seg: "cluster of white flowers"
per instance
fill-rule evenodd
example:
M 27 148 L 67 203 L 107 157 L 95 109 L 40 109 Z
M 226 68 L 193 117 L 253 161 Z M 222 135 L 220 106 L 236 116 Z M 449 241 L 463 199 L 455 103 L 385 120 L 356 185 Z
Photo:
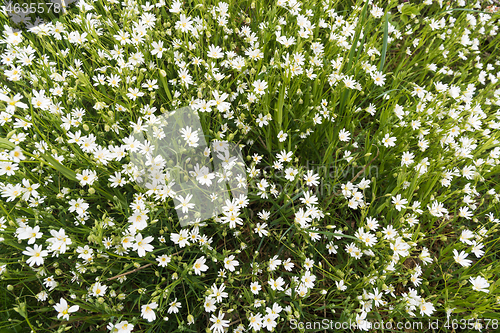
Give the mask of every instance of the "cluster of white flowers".
M 12 20 L 3 26 L 0 38 L 0 176 L 0 285 L 9 297 L 23 299 L 30 311 L 15 307 L 24 316 L 36 316 L 37 325 L 46 325 L 39 317 L 48 313 L 48 324 L 59 318 L 91 329 L 122 333 L 144 330 L 209 330 L 213 332 L 278 331 L 292 320 L 303 320 L 323 314 L 328 319 L 338 308 L 363 331 L 371 329 L 371 320 L 380 317 L 448 316 L 456 309 L 472 319 L 479 304 L 463 295 L 479 295 L 483 316 L 495 307 L 494 275 L 499 272 L 484 254 L 499 251 L 493 239 L 500 220 L 495 216 L 500 198 L 496 180 L 500 163 L 500 61 L 491 53 L 498 49 L 499 8 L 482 2 L 427 0 L 420 3 L 385 4 L 379 1 L 359 1 L 353 6 L 322 1 L 278 0 L 274 3 L 226 1 L 207 2 L 112 0 L 105 2 L 82 0 L 52 23 L 10 11 L 6 3 L 0 10 Z M 230 154 L 230 142 L 243 151 L 245 158 Z M 83 319 L 100 315 L 103 322 L 86 323 Z M 436 264 L 445 274 L 437 275 Z

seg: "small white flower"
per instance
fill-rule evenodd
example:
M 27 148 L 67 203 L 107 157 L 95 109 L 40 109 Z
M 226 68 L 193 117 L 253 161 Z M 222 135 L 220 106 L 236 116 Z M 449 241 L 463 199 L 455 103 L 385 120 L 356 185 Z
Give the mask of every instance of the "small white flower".
M 345 142 L 349 141 L 350 137 L 350 132 L 344 129 L 342 129 L 339 133 L 339 140 Z
M 196 275 L 201 275 L 201 273 L 206 271 L 209 267 L 205 264 L 206 260 L 207 259 L 203 256 L 199 258 L 198 258 L 193 265 L 193 269 L 194 269 Z
M 487 280 L 480 276 L 475 277 L 477 278 L 470 277 L 469 280 L 470 281 L 472 285 L 472 289 L 475 291 L 481 291 L 486 293 L 490 293 L 488 289 L 490 285 Z
M 73 312 L 75 312 L 79 310 L 79 306 L 78 305 L 74 305 L 70 307 L 68 305 L 66 300 L 62 298 L 61 298 L 59 303 L 57 303 L 53 306 L 56 311 L 58 311 L 57 319 L 62 317 L 64 319 L 69 320 L 69 314 Z
M 283 142 L 287 139 L 288 135 L 288 134 L 283 132 L 283 130 L 281 130 L 278 135 L 277 137 L 279 140 L 279 142 Z
M 230 256 L 225 258 L 224 261 L 224 267 L 230 271 L 232 272 L 235 271 L 235 266 L 238 266 L 239 264 L 240 263 L 236 260 L 234 260 L 235 256 L 233 255 Z
M 142 318 L 148 320 L 146 321 L 151 322 L 155 320 L 156 319 L 156 315 L 154 311 L 152 311 L 158 307 L 158 305 L 156 302 L 152 302 L 154 303 L 146 304 L 141 306 L 141 314 Z

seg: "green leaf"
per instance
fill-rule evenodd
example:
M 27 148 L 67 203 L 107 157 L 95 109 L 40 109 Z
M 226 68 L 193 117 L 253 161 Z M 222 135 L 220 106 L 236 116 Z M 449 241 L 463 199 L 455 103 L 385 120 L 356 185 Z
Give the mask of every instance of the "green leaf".
M 284 103 L 285 87 L 283 83 L 280 90 L 280 92 L 278 101 L 277 114 L 277 119 L 280 130 L 281 128 L 282 121 L 283 115 L 283 107 Z
M 23 303 L 20 303 L 17 307 L 16 305 L 13 309 L 23 317 L 25 318 L 27 317 L 26 304 L 24 301 Z
M 385 62 L 387 48 L 388 40 L 388 19 L 389 13 L 386 13 L 385 17 L 384 28 L 383 45 L 381 53 L 381 59 L 379 67 L 379 71 L 382 72 Z
M 160 75 L 158 75 L 163 86 L 164 90 L 168 97 L 170 101 L 172 101 L 172 97 L 170 92 L 168 88 L 168 82 L 166 78 L 160 73 Z
M 339 237 L 344 237 L 356 240 L 358 240 L 359 239 L 355 237 L 350 235 L 343 234 L 339 234 L 331 232 L 315 230 L 306 229 L 305 231 L 314 233 L 318 233 L 332 236 Z
M 11 142 L 5 138 L 0 138 L 0 149 L 7 149 L 11 150 L 15 148 L 15 145 Z
M 404 24 L 405 26 L 408 22 L 408 17 L 405 15 L 401 15 L 400 17 Z
M 55 169 L 65 176 L 67 178 L 71 180 L 77 181 L 76 174 L 74 171 L 64 166 L 51 156 L 50 155 L 42 154 L 41 156 Z
M 411 16 L 413 13 L 413 15 L 418 16 L 420 13 L 419 9 L 416 7 L 412 5 L 404 5 L 401 10 L 401 13 L 404 15 L 406 15 Z

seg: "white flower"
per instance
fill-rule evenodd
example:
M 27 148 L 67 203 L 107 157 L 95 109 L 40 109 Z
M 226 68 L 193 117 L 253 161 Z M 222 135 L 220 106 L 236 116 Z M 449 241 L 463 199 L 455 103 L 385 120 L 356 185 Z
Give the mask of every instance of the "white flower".
M 282 277 L 278 277 L 275 281 L 275 279 L 269 279 L 268 283 L 271 287 L 272 290 L 284 291 L 283 286 L 285 283 L 284 279 Z
M 258 223 L 257 223 L 255 228 L 254 231 L 256 233 L 258 233 L 259 237 L 267 236 L 269 232 L 265 229 L 267 227 L 267 223 L 262 223 L 264 224 Z
M 435 308 L 431 302 L 422 302 L 420 305 L 420 313 L 422 316 L 426 315 L 431 316 L 435 310 Z
M 69 320 L 69 314 L 73 312 L 75 312 L 79 310 L 79 306 L 78 305 L 74 305 L 70 307 L 68 305 L 66 300 L 62 298 L 61 298 L 59 303 L 57 303 L 53 306 L 56 311 L 58 311 L 57 319 L 62 317 L 64 319 Z
M 156 319 L 156 315 L 154 311 L 152 311 L 158 307 L 158 305 L 156 302 L 152 302 L 154 303 L 146 304 L 141 306 L 141 314 L 142 318 L 148 320 L 146 321 L 151 322 L 155 320 Z
M 370 180 L 363 178 L 357 186 L 359 188 L 357 189 L 364 190 L 370 187 L 371 180 Z
M 326 247 L 330 255 L 331 254 L 335 254 L 337 253 L 338 245 L 335 245 L 332 240 Z
M 33 90 L 33 96 L 31 102 L 34 108 L 39 108 L 43 110 L 47 110 L 51 104 L 51 100 L 46 97 L 45 95 L 45 91 L 41 89 L 38 93 L 36 90 Z
M 430 253 L 428 249 L 425 246 L 422 250 L 422 252 L 419 256 L 419 259 L 422 260 L 425 265 L 432 262 L 432 258 L 430 257 Z
M 417 287 L 421 284 L 422 279 L 418 277 L 420 276 L 416 274 L 412 274 L 414 275 L 411 275 L 410 279 L 413 284 Z
M 379 18 L 383 16 L 384 15 L 384 11 L 383 8 L 381 8 L 375 5 L 373 5 L 372 10 L 371 8 L 370 12 L 375 18 Z
M 212 173 L 207 173 L 209 172 L 205 173 L 196 177 L 197 181 L 202 185 L 204 185 L 208 186 L 212 185 L 212 179 L 216 178 L 215 177 L 215 175 L 212 171 Z
M 269 259 L 269 267 L 270 271 L 273 271 L 277 269 L 277 267 L 281 265 L 282 264 L 282 260 L 278 259 L 278 257 L 276 254 L 274 257 Z
M 294 180 L 296 175 L 298 174 L 298 170 L 294 168 L 290 167 L 285 170 L 285 178 L 290 181 L 292 181 Z
M 259 313 L 255 314 L 257 315 L 251 314 L 250 317 L 248 319 L 250 328 L 256 331 L 260 331 L 260 330 L 262 326 L 262 315 Z
M 169 314 L 174 313 L 178 313 L 181 306 L 180 302 L 177 302 L 177 298 L 175 298 L 169 305 L 169 307 L 167 311 Z
M 29 258 L 25 262 L 31 266 L 36 265 L 36 266 L 43 265 L 44 259 L 48 254 L 48 250 L 42 250 L 42 246 L 40 245 L 35 244 L 33 248 L 29 247 L 28 246 L 24 252 L 23 250 L 23 254 L 29 256 Z
M 470 277 L 469 280 L 472 284 L 472 289 L 475 291 L 481 291 L 486 293 L 490 293 L 488 289 L 490 285 L 487 280 L 480 276 L 475 277 L 477 278 Z
M 197 130 L 193 131 L 191 127 L 190 126 L 186 126 L 186 127 L 181 129 L 180 131 L 183 139 L 187 142 L 190 147 L 196 147 L 200 144 L 198 144 L 199 139 Z
M 312 172 L 314 171 L 308 169 L 307 174 L 304 174 L 303 177 L 304 180 L 308 186 L 318 186 L 319 184 L 318 179 L 319 181 L 319 175 Z
M 471 265 L 472 261 L 473 260 L 466 259 L 468 255 L 465 251 L 461 251 L 460 255 L 456 249 L 453 250 L 454 258 L 455 262 L 463 266 L 464 267 L 468 267 Z
M 85 213 L 88 208 L 89 208 L 89 204 L 84 201 L 84 200 L 80 198 L 75 201 L 74 199 L 73 199 L 69 201 L 70 207 L 68 208 L 69 212 L 77 211 L 75 212 L 80 215 L 86 214 Z
M 396 137 L 390 137 L 389 133 L 388 135 L 387 133 L 383 139 L 382 138 L 382 143 L 383 143 L 385 147 L 395 147 Z
M 392 199 L 392 203 L 396 206 L 394 207 L 399 211 L 401 211 L 402 207 L 404 210 L 406 207 L 405 205 L 409 202 L 405 199 L 402 199 L 400 194 L 398 194 L 395 198 L 393 195 Z
M 283 264 L 284 268 L 288 271 L 291 271 L 295 265 L 294 264 L 294 263 L 290 261 L 292 260 L 289 258 L 283 262 Z
M 128 93 L 125 95 L 129 98 L 134 101 L 139 97 L 145 96 L 143 95 L 145 94 L 138 89 L 139 88 L 134 88 L 130 87 L 129 89 L 128 87 Z
M 343 280 L 339 280 L 341 281 L 335 281 L 335 283 L 337 287 L 340 291 L 345 291 L 347 289 L 347 285 L 346 287 Z
M 79 253 L 78 258 L 80 258 L 87 261 L 91 260 L 93 252 L 93 249 L 91 248 L 87 245 L 83 246 L 85 247 L 78 247 L 77 249 L 77 253 Z
M 356 320 L 357 328 L 361 330 L 365 330 L 367 331 L 371 328 L 371 324 L 369 321 L 365 320 L 367 315 L 367 313 L 365 312 L 361 312 L 361 314 L 356 314 Z
M 230 109 L 231 105 L 230 103 L 225 101 L 229 96 L 226 92 L 221 94 L 216 90 L 212 92 L 214 99 L 215 100 L 211 100 L 210 103 L 211 106 L 216 106 L 218 111 L 223 112 L 227 111 Z
M 369 293 L 368 296 L 370 299 L 374 300 L 375 306 L 377 307 L 381 305 L 383 305 L 384 301 L 382 298 L 382 294 L 383 293 L 379 292 L 378 288 L 374 288 L 373 293 Z
M 18 93 L 13 97 L 9 97 L 6 95 L 0 92 L 0 100 L 7 102 L 7 105 L 5 111 L 8 113 L 13 113 L 16 107 L 18 107 L 24 109 L 28 108 L 27 104 L 20 102 L 22 95 Z
M 185 247 L 185 246 L 190 244 L 189 241 L 189 237 L 188 232 L 190 232 L 186 229 L 182 229 L 179 233 L 180 234 L 175 233 L 171 233 L 170 238 L 171 240 L 181 248 Z
M 149 244 L 154 239 L 151 235 L 143 239 L 143 237 L 141 233 L 137 234 L 135 238 L 135 242 L 133 245 L 133 250 L 137 250 L 139 257 L 142 257 L 146 255 L 146 252 L 150 252 L 154 250 L 153 246 Z
M 164 254 L 156 258 L 157 262 L 158 260 L 158 265 L 161 267 L 166 267 L 171 260 L 171 256 L 167 255 Z
M 345 142 L 349 141 L 350 137 L 350 132 L 344 129 L 342 129 L 339 133 L 339 140 Z
M 187 32 L 193 29 L 191 18 L 183 14 L 180 14 L 180 20 L 176 22 L 175 27 L 177 29 L 178 29 L 182 32 Z
M 179 195 L 175 198 L 180 202 L 175 208 L 176 210 L 181 208 L 183 213 L 185 214 L 188 213 L 188 210 L 194 208 L 196 204 L 188 202 L 192 199 L 193 195 L 191 194 L 187 194 L 184 198 L 180 195 Z
M 222 50 L 219 46 L 211 45 L 210 44 L 209 49 L 207 52 L 208 57 L 216 59 L 221 58 L 225 55 L 224 54 Z
M 196 275 L 200 275 L 201 273 L 202 272 L 206 272 L 204 271 L 208 270 L 208 266 L 204 263 L 206 262 L 206 258 L 203 256 L 199 258 L 198 258 L 193 265 L 193 269 L 194 269 Z
M 47 299 L 48 295 L 46 291 L 44 290 L 40 292 L 36 295 L 37 300 L 40 301 L 45 301 Z
M 267 86 L 267 82 L 262 80 L 255 80 L 257 81 L 253 82 L 254 90 L 255 93 L 260 95 L 264 95 L 268 85 Z
M 97 178 L 96 172 L 91 170 L 86 170 L 88 169 L 84 170 L 83 169 L 82 173 L 78 173 L 76 176 L 77 180 L 79 180 L 81 185 L 82 186 L 89 185 L 91 186 Z
M 131 324 L 126 321 L 122 321 L 118 323 L 113 326 L 118 330 L 116 333 L 129 333 L 133 331 L 134 325 Z
M 277 324 L 276 320 L 277 318 L 277 316 L 273 314 L 267 313 L 262 319 L 262 325 L 269 331 L 273 331 Z
M 253 294 L 257 295 L 262 288 L 261 289 L 261 285 L 257 282 L 252 282 L 250 285 L 250 289 Z
M 169 9 L 169 12 L 174 13 L 180 13 L 182 5 L 182 1 L 176 0 L 175 0 L 172 5 L 172 8 Z
M 441 217 L 445 214 L 448 214 L 448 210 L 444 208 L 444 205 L 436 200 L 432 203 L 432 206 L 430 207 L 428 206 L 429 211 L 432 215 L 437 217 Z
M 205 312 L 214 312 L 216 309 L 215 302 L 216 302 L 214 298 L 210 297 L 205 297 L 204 308 L 205 308 Z
M 301 280 L 305 287 L 310 289 L 314 287 L 314 283 L 316 279 L 316 276 L 311 274 L 310 271 L 306 271 L 304 275 L 302 276 Z
M 118 186 L 122 187 L 123 186 L 127 183 L 126 182 L 122 177 L 121 173 L 119 172 L 115 172 L 115 174 L 111 176 L 110 175 L 109 182 L 112 184 L 108 185 L 113 188 L 115 188 Z
M 265 125 L 269 125 L 267 116 L 265 116 L 261 113 L 260 115 L 259 113 L 257 120 L 256 120 L 258 125 L 260 126 L 258 127 L 263 127 Z
M 463 229 L 459 239 L 462 242 L 469 245 L 473 245 L 472 244 L 471 238 L 472 240 L 474 238 L 474 234 L 471 230 L 467 229 L 464 230 Z
M 408 243 L 404 242 L 402 238 L 401 237 L 397 237 L 395 243 L 390 244 L 391 249 L 394 251 L 394 255 L 402 256 L 405 257 L 409 255 L 408 249 L 409 250 L 410 249 L 410 245 Z
M 39 232 L 40 231 L 40 227 L 35 225 L 34 229 L 28 226 L 25 228 L 18 228 L 18 239 L 20 240 L 29 239 L 28 242 L 29 246 L 30 245 L 36 242 L 35 241 L 43 236 L 43 233 Z
M 46 278 L 45 278 L 43 283 L 45 286 L 45 287 L 49 289 L 49 291 L 53 290 L 56 286 L 57 288 L 58 282 L 52 277 L 54 276 L 50 276 Z
M 279 139 L 279 142 L 284 142 L 287 138 L 288 134 L 283 132 L 283 130 L 281 130 L 278 134 L 277 138 Z
M 484 245 L 475 241 L 472 242 L 473 246 L 471 249 L 471 252 L 478 258 L 482 257 L 484 255 L 484 251 L 481 249 L 485 246 Z
M 369 217 L 367 217 L 366 224 L 369 229 L 373 231 L 376 231 L 379 226 L 378 222 L 375 218 Z
M 385 77 L 386 75 L 381 72 L 377 72 L 379 71 L 371 73 L 371 76 L 374 81 L 374 84 L 378 86 L 383 86 L 385 82 Z
M 91 291 L 92 291 L 91 294 L 92 295 L 96 297 L 100 296 L 104 296 L 107 289 L 107 285 L 103 285 L 99 282 L 97 282 L 93 284 Z
M 401 166 L 405 165 L 408 166 L 414 163 L 414 154 L 409 152 L 404 152 L 402 156 L 402 159 Z
M 210 328 L 215 333 L 223 333 L 225 327 L 229 327 L 230 320 L 225 320 L 223 319 L 225 315 L 222 311 L 219 311 L 218 317 L 213 314 L 212 315 L 210 319 L 210 321 L 214 323 L 213 324 Z
M 235 266 L 238 266 L 239 264 L 240 263 L 236 260 L 234 260 L 235 256 L 233 255 L 230 256 L 225 258 L 224 261 L 224 267 L 230 271 L 232 272 L 235 270 Z
M 458 216 L 463 217 L 470 220 L 473 215 L 473 214 L 469 209 L 469 207 L 462 207 L 459 209 L 459 213 Z
M 386 235 L 384 235 L 384 239 L 393 239 L 396 235 L 396 231 L 392 225 L 390 225 L 386 227 L 381 231 Z
M 257 214 L 259 218 L 265 221 L 267 221 L 269 219 L 270 213 L 269 211 L 264 210 L 262 211 Z

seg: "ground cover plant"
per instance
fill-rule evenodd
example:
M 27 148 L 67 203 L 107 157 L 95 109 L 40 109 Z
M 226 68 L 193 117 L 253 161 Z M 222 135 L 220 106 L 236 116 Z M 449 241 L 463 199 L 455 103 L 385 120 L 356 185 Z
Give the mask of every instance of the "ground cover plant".
M 233 332 L 315 330 L 394 332 L 453 331 L 499 332 L 500 308 L 499 256 L 500 180 L 500 13 L 497 1 L 329 1 L 107 0 L 81 0 L 30 7 L 30 3 L 3 2 L 0 20 L 0 332 Z M 181 193 L 173 185 L 191 177 L 204 187 L 234 178 L 234 187 L 221 185 L 228 197 L 212 195 L 214 207 L 220 198 L 220 213 L 206 220 L 195 214 L 183 220 L 177 212 L 188 213 L 209 200 L 193 203 L 191 192 Z M 181 158 L 186 174 L 174 174 L 175 159 L 155 156 L 153 141 L 138 141 L 149 127 L 153 138 L 165 140 L 184 153 L 206 140 L 208 146 L 199 154 L 212 161 L 200 166 L 195 158 Z M 241 149 L 240 171 L 231 173 L 219 148 L 229 143 Z M 163 118 L 170 122 L 182 109 L 194 113 L 174 131 L 166 133 L 158 128 Z M 144 156 L 149 173 L 135 165 L 133 155 Z M 220 171 L 208 167 L 218 155 L 223 162 Z M 199 120 L 200 128 L 188 125 Z

